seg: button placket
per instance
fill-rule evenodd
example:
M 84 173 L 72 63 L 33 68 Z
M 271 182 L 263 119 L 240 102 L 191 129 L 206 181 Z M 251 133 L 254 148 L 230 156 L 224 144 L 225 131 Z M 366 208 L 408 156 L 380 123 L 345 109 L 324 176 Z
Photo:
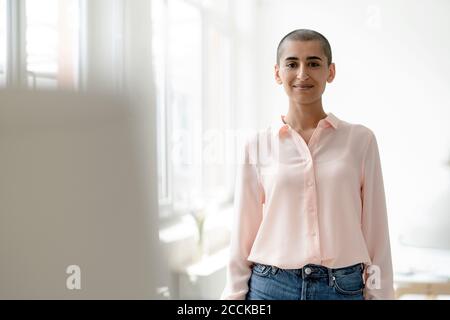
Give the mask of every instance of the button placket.
M 299 134 L 299 133 L 292 129 L 289 130 L 292 132 L 291 136 L 296 147 L 300 155 L 301 156 L 305 155 L 306 159 L 305 158 L 306 162 L 312 161 L 312 156 L 311 151 L 308 146 L 304 140 Z
M 307 191 L 312 193 L 313 196 L 309 198 L 311 202 L 308 207 L 309 209 L 309 214 L 311 215 L 314 222 L 313 225 L 313 230 L 310 234 L 313 239 L 312 239 L 317 252 L 320 256 L 321 248 L 320 249 L 319 229 L 318 221 L 317 202 L 316 195 L 314 192 L 315 180 L 314 176 L 308 180 L 307 185 Z M 312 172 L 314 172 L 314 165 L 312 165 L 312 169 L 311 167 Z M 319 260 L 318 256 L 317 259 Z
M 320 133 L 320 128 L 318 125 L 313 132 L 307 145 L 309 149 L 312 145 L 313 147 L 313 143 L 316 139 L 316 135 L 317 137 Z
M 304 161 L 299 161 L 304 164 L 305 178 L 303 187 L 306 194 L 306 204 L 305 202 L 306 215 L 309 216 L 308 220 L 312 221 L 311 228 L 312 230 L 310 234 L 316 253 L 315 258 L 319 262 L 321 262 L 321 253 L 319 233 L 318 219 L 316 191 L 315 170 L 313 152 L 314 154 L 314 147 L 319 139 L 324 128 L 322 122 L 315 129 L 308 143 L 301 136 L 298 132 L 289 127 L 289 131 L 291 132 L 290 137 L 294 143 L 298 152 Z

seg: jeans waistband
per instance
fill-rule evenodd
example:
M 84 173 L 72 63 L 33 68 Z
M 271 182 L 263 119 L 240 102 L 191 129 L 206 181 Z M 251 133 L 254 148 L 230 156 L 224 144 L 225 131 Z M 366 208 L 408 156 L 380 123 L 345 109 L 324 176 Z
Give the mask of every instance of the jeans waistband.
M 360 263 L 346 267 L 338 268 L 329 268 L 324 266 L 311 264 L 305 265 L 304 267 L 297 269 L 286 269 L 300 275 L 304 278 L 307 277 L 318 277 L 323 276 L 325 277 L 331 275 L 337 275 L 337 276 L 355 272 L 362 272 L 364 269 L 364 263 Z
M 303 278 L 312 277 L 327 277 L 332 275 L 336 276 L 343 275 L 354 272 L 364 272 L 364 263 L 359 263 L 357 264 L 346 267 L 338 268 L 329 268 L 324 266 L 312 264 L 307 264 L 301 268 L 295 269 L 283 269 L 282 270 L 295 273 L 299 275 Z M 276 271 L 278 269 L 282 269 L 274 266 L 265 265 L 271 267 L 272 271 Z

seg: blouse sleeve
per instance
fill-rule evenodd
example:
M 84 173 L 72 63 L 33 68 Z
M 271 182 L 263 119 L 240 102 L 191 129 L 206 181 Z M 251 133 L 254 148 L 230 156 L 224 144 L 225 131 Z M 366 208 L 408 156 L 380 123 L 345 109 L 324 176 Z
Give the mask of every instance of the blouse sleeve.
M 394 298 L 393 281 L 393 273 L 390 244 L 386 204 L 382 171 L 376 136 L 371 132 L 363 166 L 363 177 L 361 190 L 362 206 L 362 229 L 372 264 L 367 266 L 366 279 L 366 285 L 364 295 L 366 300 L 373 299 L 381 299 L 386 300 Z
M 250 148 L 251 144 L 249 139 L 245 145 L 244 157 L 238 164 L 238 169 L 235 188 L 233 221 L 232 225 L 230 247 L 230 254 L 227 266 L 227 276 L 226 285 L 221 296 L 221 300 L 244 300 L 248 290 L 248 284 L 251 274 L 251 268 L 252 262 L 247 260 L 262 219 L 262 211 L 264 199 L 264 192 L 259 180 L 255 162 Z

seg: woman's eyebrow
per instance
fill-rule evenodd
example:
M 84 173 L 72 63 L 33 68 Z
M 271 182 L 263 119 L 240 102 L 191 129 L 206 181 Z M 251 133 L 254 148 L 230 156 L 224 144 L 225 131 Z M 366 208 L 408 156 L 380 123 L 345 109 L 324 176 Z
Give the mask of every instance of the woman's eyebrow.
M 323 61 L 322 60 L 320 57 L 316 56 L 309 56 L 305 59 L 308 60 L 319 60 Z M 300 59 L 297 57 L 288 57 L 284 59 L 286 60 L 284 61 L 293 60 L 297 61 Z

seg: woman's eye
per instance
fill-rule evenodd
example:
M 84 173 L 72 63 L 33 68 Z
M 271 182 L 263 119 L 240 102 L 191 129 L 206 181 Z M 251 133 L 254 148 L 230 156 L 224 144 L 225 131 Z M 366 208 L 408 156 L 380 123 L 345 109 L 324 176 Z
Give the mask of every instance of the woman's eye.
M 289 68 L 294 68 L 295 67 L 295 63 L 289 63 L 291 64 L 287 64 L 286 67 Z

